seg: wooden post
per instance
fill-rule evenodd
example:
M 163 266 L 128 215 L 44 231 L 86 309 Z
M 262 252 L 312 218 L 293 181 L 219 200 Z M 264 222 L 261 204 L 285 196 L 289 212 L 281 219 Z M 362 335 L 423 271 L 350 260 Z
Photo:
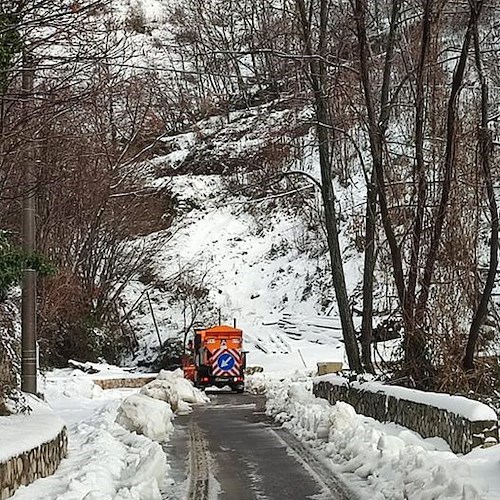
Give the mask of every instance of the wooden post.
M 163 345 L 159 331 L 159 330 L 156 319 L 154 313 L 150 297 L 149 292 L 146 292 L 146 294 L 148 301 L 150 310 L 154 324 L 155 328 L 158 338 L 160 347 L 163 348 Z

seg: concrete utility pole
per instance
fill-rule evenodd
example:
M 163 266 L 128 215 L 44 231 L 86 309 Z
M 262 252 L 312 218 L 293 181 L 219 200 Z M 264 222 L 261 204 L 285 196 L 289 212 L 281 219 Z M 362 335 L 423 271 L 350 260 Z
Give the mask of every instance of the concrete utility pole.
M 25 264 L 23 273 L 22 298 L 22 391 L 32 393 L 37 393 L 37 351 L 36 346 L 37 342 L 36 323 L 36 271 Z M 32 255 L 35 250 L 35 201 L 36 179 L 34 144 L 27 142 L 26 149 L 24 177 L 22 226 L 23 242 L 23 249 L 26 255 Z M 26 127 L 33 107 L 33 87 L 34 73 L 32 61 L 30 55 L 23 53 L 22 93 L 24 118 Z M 33 138 L 28 139 L 31 143 Z

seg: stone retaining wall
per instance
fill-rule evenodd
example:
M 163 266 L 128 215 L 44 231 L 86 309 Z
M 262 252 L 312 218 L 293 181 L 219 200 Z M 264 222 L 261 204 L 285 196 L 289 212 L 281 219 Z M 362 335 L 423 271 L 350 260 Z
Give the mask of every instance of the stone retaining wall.
M 141 387 L 154 380 L 155 380 L 155 377 L 136 377 L 134 378 L 121 378 L 99 379 L 95 379 L 94 383 L 98 385 L 103 389 L 107 390 L 107 389 L 130 388 L 137 388 Z
M 4 500 L 12 496 L 21 485 L 27 485 L 40 478 L 48 476 L 54 473 L 62 460 L 67 455 L 67 434 L 65 426 L 56 438 L 18 456 L 14 457 L 3 463 L 0 462 L 0 500 Z
M 337 385 L 324 381 L 315 381 L 314 386 L 314 394 L 327 400 L 332 404 L 338 401 L 346 402 L 353 406 L 356 412 L 373 418 L 382 422 L 394 422 L 417 432 L 424 437 L 442 437 L 448 444 L 454 453 L 467 453 L 477 446 L 498 442 L 498 421 L 469 421 L 464 417 L 447 410 L 399 398 L 380 392 L 374 392 L 342 385 Z

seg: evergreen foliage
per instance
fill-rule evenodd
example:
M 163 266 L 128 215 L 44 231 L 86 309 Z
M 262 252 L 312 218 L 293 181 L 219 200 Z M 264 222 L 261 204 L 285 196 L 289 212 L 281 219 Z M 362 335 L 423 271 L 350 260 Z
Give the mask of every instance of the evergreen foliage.
M 0 234 L 0 300 L 5 301 L 9 290 L 14 286 L 20 282 L 24 268 L 35 269 L 41 276 L 47 276 L 53 274 L 55 270 L 54 266 L 50 263 L 46 257 L 37 253 L 27 254 L 19 247 L 12 244 L 5 232 L 1 231 Z
M 4 403 L 4 399 L 7 395 L 11 403 L 19 396 L 16 390 L 19 384 L 21 367 L 19 358 L 20 348 L 20 312 L 18 307 L 13 301 L 8 300 L 0 302 L 0 404 L 0 416 L 11 413 L 9 409 Z

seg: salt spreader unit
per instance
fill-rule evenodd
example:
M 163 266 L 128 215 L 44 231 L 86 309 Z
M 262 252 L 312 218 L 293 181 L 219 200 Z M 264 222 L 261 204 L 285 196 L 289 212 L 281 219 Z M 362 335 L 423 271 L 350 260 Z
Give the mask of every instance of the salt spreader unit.
M 219 325 L 206 329 L 195 329 L 194 342 L 188 344 L 188 352 L 183 359 L 183 368 L 185 377 L 193 381 L 196 386 L 203 389 L 208 386 L 224 387 L 229 386 L 233 390 L 240 393 L 244 390 L 245 353 L 243 349 L 243 330 L 225 325 Z

